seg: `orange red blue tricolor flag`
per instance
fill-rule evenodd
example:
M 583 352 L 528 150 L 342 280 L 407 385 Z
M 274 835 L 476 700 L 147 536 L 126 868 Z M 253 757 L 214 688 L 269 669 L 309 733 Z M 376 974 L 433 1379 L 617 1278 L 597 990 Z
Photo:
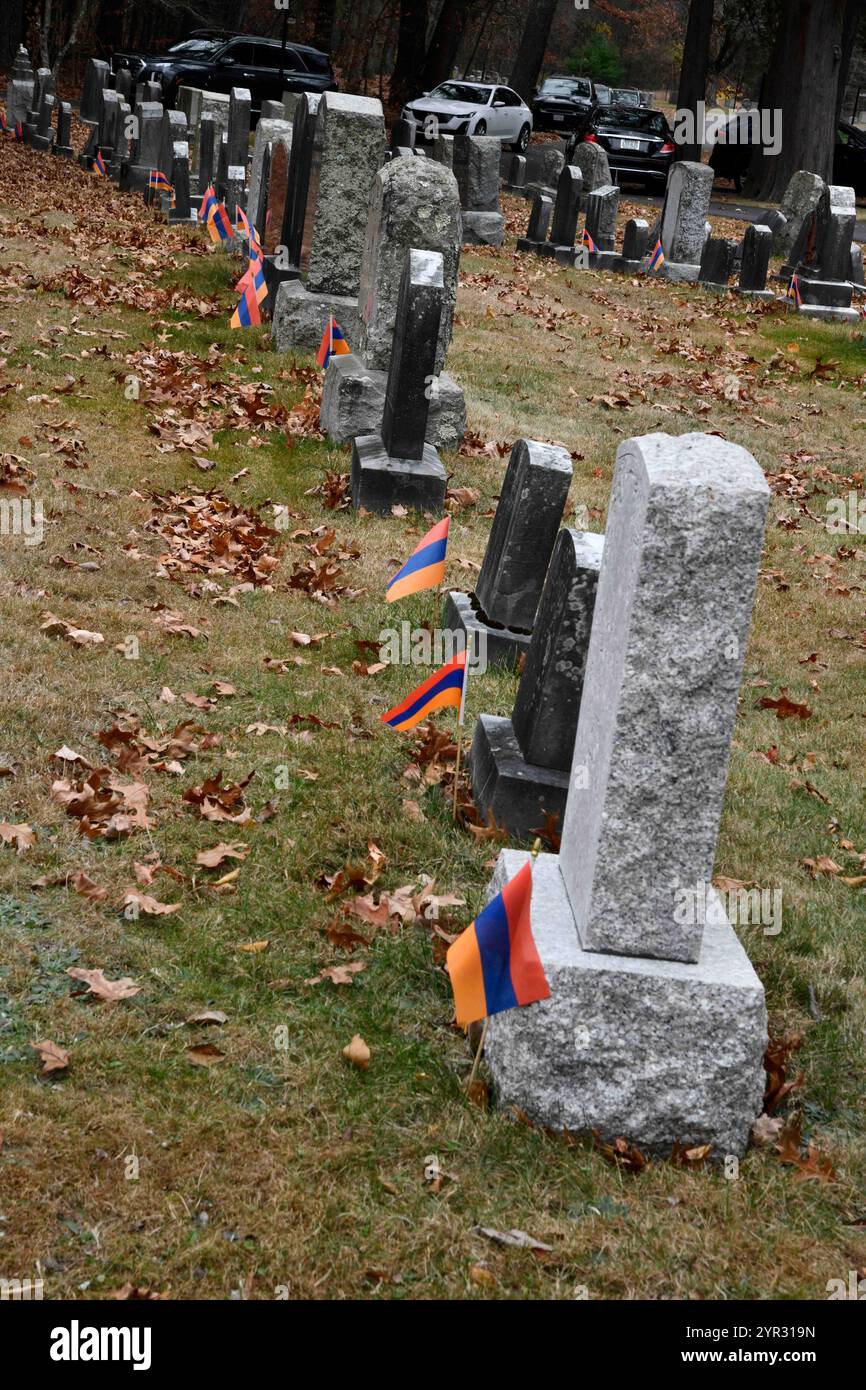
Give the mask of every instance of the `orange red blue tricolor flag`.
M 323 333 L 316 359 L 317 363 L 322 369 L 326 369 L 330 360 L 331 356 L 347 354 L 351 352 L 349 345 L 335 318 L 331 317 Z
M 210 210 L 206 224 L 211 238 L 215 242 L 225 241 L 231 238 L 233 234 L 231 220 L 224 204 L 220 204 Z
M 94 162 L 94 172 L 102 176 L 107 176 L 106 166 L 105 165 L 101 150 L 97 152 Z
M 649 265 L 649 269 L 652 271 L 664 264 L 665 260 L 663 252 L 661 239 L 659 238 L 652 253 Z
M 800 290 L 798 277 L 795 273 L 791 278 L 788 289 L 787 298 L 795 303 L 796 308 L 800 308 L 802 304 L 802 295 Z
M 463 693 L 466 676 L 466 654 L 464 650 L 451 662 L 442 667 L 416 688 L 398 705 L 380 716 L 381 721 L 398 730 L 409 730 L 434 711 L 446 707 L 455 707 L 462 712 Z
M 493 1014 L 548 998 L 550 990 L 532 933 L 531 925 L 532 861 L 528 861 L 451 946 L 447 953 L 446 962 L 454 996 L 457 1023 L 464 1027 Z
M 597 247 L 591 235 L 586 228 L 584 229 L 581 238 L 581 243 L 590 253 L 594 253 L 597 251 Z
M 437 586 L 444 581 L 445 562 L 449 531 L 450 517 L 446 516 L 443 520 L 435 524 L 424 537 L 406 563 L 392 578 L 387 586 L 386 597 L 389 603 L 407 595 Z
M 211 211 L 217 208 L 217 202 L 214 188 L 211 184 L 204 193 L 198 215 L 199 221 L 205 223 L 208 221 Z
M 261 324 L 261 315 L 257 298 L 253 286 L 248 284 L 230 321 L 230 328 L 242 328 Z

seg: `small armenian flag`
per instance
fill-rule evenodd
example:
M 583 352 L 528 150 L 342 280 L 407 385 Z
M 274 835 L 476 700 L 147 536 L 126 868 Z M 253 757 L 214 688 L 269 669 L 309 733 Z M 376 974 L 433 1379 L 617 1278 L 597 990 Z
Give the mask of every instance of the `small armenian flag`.
M 447 516 L 429 530 L 405 564 L 392 578 L 387 586 L 386 597 L 389 603 L 410 594 L 438 586 L 444 580 L 446 552 L 451 518 Z
M 327 368 L 330 358 L 334 355 L 341 355 L 350 353 L 351 349 L 335 318 L 331 317 L 323 333 L 316 359 L 317 363 L 323 370 Z
M 466 654 L 464 650 L 451 662 L 442 667 L 409 694 L 401 703 L 380 716 L 381 721 L 398 730 L 410 730 L 435 710 L 447 707 L 456 707 L 460 712 L 459 718 L 462 724 L 463 700 L 466 676 Z
M 649 270 L 653 271 L 659 268 L 665 263 L 665 259 L 662 246 L 661 238 L 659 238 L 652 253 L 649 264 Z
M 255 291 L 252 286 L 248 284 L 230 321 L 230 328 L 242 328 L 261 324 L 261 315 Z
M 99 150 L 94 161 L 93 172 L 104 177 L 107 177 L 107 172 L 101 150 Z
M 232 238 L 232 224 L 224 204 L 220 204 L 211 210 L 207 220 L 207 227 L 212 240 L 217 243 Z
M 796 273 L 792 275 L 789 285 L 786 298 L 793 301 L 798 310 L 802 304 L 802 295 L 800 290 L 798 277 Z
M 446 963 L 454 996 L 457 1024 L 463 1027 L 497 1013 L 550 997 L 550 990 L 532 933 L 531 920 L 532 877 L 531 860 L 527 862 L 448 949 Z
M 203 223 L 207 223 L 212 210 L 218 206 L 214 189 L 212 185 L 205 190 L 198 214 L 198 220 Z
M 581 238 L 581 244 L 586 248 L 589 253 L 597 253 L 597 246 L 588 230 L 584 228 Z

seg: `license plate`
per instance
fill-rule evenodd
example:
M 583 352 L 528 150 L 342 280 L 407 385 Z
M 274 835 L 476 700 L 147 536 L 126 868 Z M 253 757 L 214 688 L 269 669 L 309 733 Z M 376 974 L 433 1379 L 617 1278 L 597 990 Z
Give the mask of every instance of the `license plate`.
M 564 114 L 554 114 L 553 117 L 554 121 L 562 122 L 564 119 Z
M 638 140 L 622 139 L 620 142 L 620 148 L 623 150 L 632 150 L 639 151 L 641 147 L 641 142 Z

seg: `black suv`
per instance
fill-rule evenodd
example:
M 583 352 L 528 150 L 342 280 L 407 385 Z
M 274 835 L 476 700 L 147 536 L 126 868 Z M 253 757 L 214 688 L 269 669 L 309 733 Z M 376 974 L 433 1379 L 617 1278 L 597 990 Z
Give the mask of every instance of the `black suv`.
M 587 78 L 564 76 L 553 76 L 546 79 L 536 93 L 531 104 L 534 129 L 539 130 L 569 130 L 582 129 L 587 122 L 595 103 L 593 82 Z
M 631 106 L 606 106 L 596 108 L 584 132 L 571 137 L 566 149 L 566 162 L 571 163 L 576 142 L 581 139 L 599 145 L 607 154 L 610 170 L 617 182 L 634 179 L 649 187 L 666 180 L 676 149 L 666 118 L 662 112 Z
M 180 85 L 227 93 L 235 86 L 250 89 L 254 119 L 259 116 L 263 99 L 281 100 L 284 90 L 320 92 L 338 90 L 328 55 L 314 48 L 297 44 L 282 45 L 278 40 L 206 30 L 195 32 L 187 39 L 174 45 L 163 55 L 116 53 L 113 62 L 114 69 L 129 68 L 137 81 L 152 79 L 161 81 L 166 106 L 175 106 Z

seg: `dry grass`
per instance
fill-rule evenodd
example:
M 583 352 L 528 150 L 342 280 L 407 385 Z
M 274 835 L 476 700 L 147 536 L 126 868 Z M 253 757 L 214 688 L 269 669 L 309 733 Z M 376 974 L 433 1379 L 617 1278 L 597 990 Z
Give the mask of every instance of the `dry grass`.
M 25 1277 L 41 1262 L 48 1296 L 102 1296 L 129 1281 L 179 1297 L 272 1296 L 281 1285 L 294 1297 L 571 1298 L 584 1286 L 591 1297 L 711 1298 L 822 1297 L 826 1282 L 866 1263 L 863 1217 L 864 890 L 806 870 L 799 861 L 827 854 L 852 878 L 866 846 L 863 775 L 863 541 L 832 536 L 814 519 L 862 466 L 863 337 L 720 303 L 695 290 L 569 272 L 505 251 L 466 254 L 450 369 L 467 390 L 471 429 L 485 440 L 554 437 L 576 453 L 573 501 L 602 529 L 617 443 L 629 434 L 711 428 L 751 449 L 771 477 L 793 466 L 804 475 L 805 509 L 780 494 L 773 504 L 718 852 L 717 872 L 784 889 L 785 929 L 775 940 L 748 930 L 745 943 L 766 985 L 774 1033 L 801 1031 L 803 1131 L 836 1165 L 835 1183 L 804 1180 L 772 1151 L 752 1151 L 735 1180 L 657 1163 L 637 1177 L 617 1170 L 585 1144 L 569 1145 L 463 1100 L 466 1042 L 452 1027 L 449 989 L 429 930 L 377 931 L 351 986 L 303 983 L 345 957 L 322 932 L 334 910 L 315 880 L 365 856 L 370 839 L 388 856 L 377 889 L 417 881 L 424 872 L 468 899 L 461 923 L 478 907 L 496 847 L 455 828 L 436 786 L 424 792 L 404 779 L 410 743 L 377 726 L 377 716 L 415 677 L 395 668 L 365 679 L 352 673 L 357 639 L 373 639 L 391 618 L 381 597 L 391 561 L 411 551 L 422 524 L 329 512 L 308 492 L 327 468 L 347 470 L 348 452 L 319 442 L 221 431 L 212 472 L 199 474 L 189 452 L 160 454 L 146 424 L 155 408 L 127 400 L 115 376 L 141 342 L 204 354 L 212 342 L 225 354 L 214 376 L 270 381 L 289 407 L 302 393 L 262 334 L 227 331 L 233 264 L 186 250 L 187 233 L 168 233 L 94 180 L 77 206 L 78 171 L 5 145 L 0 183 L 5 268 L 0 446 L 29 460 L 49 519 L 43 546 L 0 538 L 5 677 L 0 695 L 0 750 L 16 774 L 0 781 L 3 819 L 31 824 L 40 838 L 22 857 L 0 845 L 0 987 L 2 1276 Z M 287 540 L 272 591 L 242 594 L 235 610 L 158 576 L 146 494 L 191 483 L 261 509 L 288 504 L 294 529 L 335 525 L 355 595 L 328 609 L 287 585 L 305 542 Z M 123 709 L 155 732 L 190 716 L 224 738 L 219 750 L 188 760 L 181 774 L 147 773 L 153 829 L 115 842 L 82 838 L 49 793 L 62 742 L 98 763 L 106 754 L 94 737 Z M 25 274 L 100 261 L 122 280 L 142 256 L 129 242 L 133 220 L 159 254 L 148 279 L 221 294 L 221 316 L 83 305 L 23 288 Z M 504 462 L 490 456 L 449 458 L 454 484 L 480 488 L 480 501 L 455 516 L 450 580 L 467 584 L 483 550 Z M 205 824 L 181 800 L 181 792 L 221 766 L 233 781 L 255 770 L 248 797 L 255 817 L 272 800 L 277 814 L 249 828 Z M 121 907 L 136 862 L 152 851 L 187 877 L 182 886 L 160 874 L 151 891 L 181 912 L 128 922 Z M 72 994 L 71 964 L 134 977 L 142 992 L 124 1003 L 98 1006 Z M 222 839 L 250 846 L 231 891 L 215 892 L 194 854 Z M 39 633 L 44 609 L 105 635 L 102 647 L 83 651 Z M 162 687 L 202 694 L 219 677 L 239 691 L 203 715 L 158 701 Z M 50 450 L 44 421 L 61 419 L 84 441 L 87 469 L 69 470 Z M 295 711 L 339 723 L 304 740 L 243 732 L 255 720 L 279 726 Z M 503 1249 L 472 1233 L 475 1226 L 523 1229 L 554 1247 L 552 1255 Z M 265 656 L 294 656 L 290 632 L 334 633 L 285 676 L 265 669 Z M 487 675 L 473 690 L 474 711 L 509 709 L 514 677 Z M 68 1073 L 42 1079 L 28 1042 L 49 1037 L 71 1052 Z M 780 722 L 755 701 L 784 687 L 814 710 L 810 720 Z M 82 870 L 109 892 L 103 903 L 32 881 Z M 152 624 L 154 603 L 180 610 L 209 640 L 167 636 Z M 216 1042 L 227 1058 L 211 1070 L 190 1066 L 185 1051 L 192 1042 Z M 374 1053 L 367 1073 L 348 1068 L 340 1050 L 358 1031 Z M 40 212 L 60 205 L 70 243 L 44 232 Z M 222 1029 L 186 1026 L 202 1008 L 229 1015 Z M 447 1176 L 438 1192 L 423 1177 L 432 1154 Z M 96 560 L 96 572 L 57 566 L 55 556 Z M 137 662 L 114 649 L 132 634 L 141 642 Z M 75 391 L 43 404 L 72 372 Z M 422 806 L 423 821 L 404 816 L 407 795 Z M 430 605 L 416 599 L 405 616 L 429 616 Z M 237 947 L 267 939 L 258 955 Z

